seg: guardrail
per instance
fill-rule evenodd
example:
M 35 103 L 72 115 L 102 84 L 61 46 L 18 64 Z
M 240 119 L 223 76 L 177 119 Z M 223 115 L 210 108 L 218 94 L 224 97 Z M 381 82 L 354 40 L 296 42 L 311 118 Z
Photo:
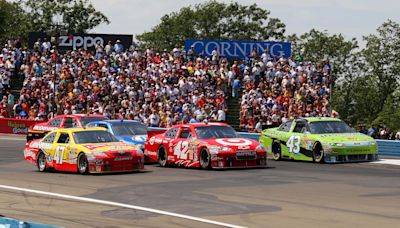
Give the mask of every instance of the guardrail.
M 25 228 L 59 228 L 59 226 L 54 226 L 43 224 L 34 223 L 23 221 L 18 220 L 11 218 L 4 217 L 0 217 L 0 227 Z

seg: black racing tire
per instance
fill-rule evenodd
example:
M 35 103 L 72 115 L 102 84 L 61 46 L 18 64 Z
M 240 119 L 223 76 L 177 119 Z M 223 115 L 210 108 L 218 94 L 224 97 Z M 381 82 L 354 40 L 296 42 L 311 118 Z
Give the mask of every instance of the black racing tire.
M 85 154 L 84 153 L 80 153 L 78 156 L 77 169 L 78 173 L 84 175 L 89 173 L 89 167 L 88 160 Z
M 43 172 L 47 171 L 47 165 L 46 158 L 45 154 L 41 151 L 40 151 L 37 157 L 37 167 L 39 172 Z
M 314 146 L 313 151 L 313 161 L 316 163 L 324 163 L 324 152 L 322 146 L 318 141 Z
M 200 167 L 203 169 L 211 169 L 211 155 L 209 151 L 207 150 L 209 149 L 203 148 L 200 152 Z
M 272 156 L 275 161 L 283 160 L 282 159 L 282 153 L 281 144 L 278 142 L 273 142 L 272 147 Z
M 161 167 L 167 167 L 168 165 L 168 161 L 167 161 L 168 156 L 166 150 L 164 146 L 160 146 L 158 150 L 158 162 Z

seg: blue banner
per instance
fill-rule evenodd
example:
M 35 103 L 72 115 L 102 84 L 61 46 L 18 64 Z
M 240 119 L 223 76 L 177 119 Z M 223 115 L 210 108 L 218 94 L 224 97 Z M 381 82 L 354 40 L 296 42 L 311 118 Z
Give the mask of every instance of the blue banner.
M 253 49 L 256 49 L 260 56 L 266 49 L 271 57 L 280 57 L 284 54 L 286 58 L 291 56 L 291 43 L 285 42 L 279 42 L 267 41 L 263 42 L 257 41 L 250 41 L 228 40 L 185 40 L 185 49 L 187 54 L 192 46 L 198 55 L 207 56 L 211 56 L 214 49 L 217 48 L 220 57 L 244 59 L 246 56 L 250 55 Z

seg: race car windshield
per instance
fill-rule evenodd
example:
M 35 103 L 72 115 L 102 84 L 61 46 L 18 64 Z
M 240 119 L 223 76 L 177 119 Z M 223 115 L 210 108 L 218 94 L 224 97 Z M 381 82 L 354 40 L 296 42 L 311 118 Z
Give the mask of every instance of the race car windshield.
M 202 139 L 219 138 L 237 138 L 238 136 L 236 132 L 232 127 L 226 126 L 207 126 L 205 127 L 195 127 L 196 134 L 198 139 Z
M 99 143 L 118 142 L 118 138 L 117 140 L 113 135 L 106 131 L 83 131 L 81 132 L 77 132 L 73 133 L 73 136 L 76 144 Z
M 114 133 L 115 136 L 130 135 L 147 135 L 147 128 L 145 125 L 138 122 L 139 123 L 131 123 L 123 122 L 125 123 L 116 124 L 112 124 L 112 129 Z
M 80 118 L 80 119 L 82 126 L 86 126 L 87 124 L 91 122 L 102 121 L 108 119 L 105 117 L 84 117 Z
M 318 122 L 311 122 L 309 126 L 309 129 L 310 133 L 314 134 L 318 134 L 337 133 L 353 133 L 356 131 L 355 130 L 342 121 L 322 121 Z

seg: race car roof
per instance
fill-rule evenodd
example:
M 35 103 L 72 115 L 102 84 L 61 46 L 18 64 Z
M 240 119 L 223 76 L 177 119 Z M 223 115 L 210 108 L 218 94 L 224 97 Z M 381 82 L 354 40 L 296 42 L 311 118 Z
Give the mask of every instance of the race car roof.
M 300 119 L 304 119 L 308 121 L 309 122 L 313 122 L 328 121 L 341 121 L 340 119 L 331 117 L 306 117 L 304 118 L 297 118 Z
M 53 130 L 52 132 L 69 132 L 73 133 L 73 132 L 90 131 L 95 131 L 97 130 L 106 131 L 106 129 L 101 127 L 91 127 L 85 128 L 79 127 L 77 128 L 61 128 Z
M 171 127 L 171 128 L 176 127 L 198 127 L 215 126 L 229 126 L 229 124 L 218 122 L 211 122 L 207 123 L 194 123 L 182 124 L 178 124 Z

